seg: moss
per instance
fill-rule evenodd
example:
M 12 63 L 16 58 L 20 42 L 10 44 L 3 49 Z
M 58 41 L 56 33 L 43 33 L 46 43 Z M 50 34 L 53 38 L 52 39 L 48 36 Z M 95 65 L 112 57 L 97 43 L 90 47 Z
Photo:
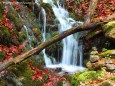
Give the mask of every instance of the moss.
M 72 76 L 67 74 L 63 75 L 63 77 L 65 77 L 68 81 L 72 80 Z
M 56 83 L 56 86 L 63 86 L 63 82 L 61 81 L 60 81 Z
M 52 6 L 48 3 L 40 3 L 41 6 L 45 8 L 52 8 Z
M 4 81 L 0 78 L 0 86 L 6 86 Z
M 19 78 L 23 77 L 23 79 L 21 81 L 24 86 L 42 86 L 40 81 L 38 80 L 32 80 L 32 77 L 34 73 L 29 66 L 28 66 L 26 61 L 24 62 L 22 62 L 13 66 L 10 68 L 9 67 L 9 71 L 12 71 L 15 75 L 16 76 Z M 32 60 L 31 59 L 31 61 L 32 61 Z
M 98 80 L 98 77 L 104 77 L 104 71 L 99 71 L 101 70 L 96 71 L 92 70 L 87 70 L 83 72 L 79 72 L 73 75 L 72 77 L 72 81 L 70 82 L 72 82 L 72 86 L 79 86 L 77 85 L 81 82 L 87 82 L 93 80 Z
M 52 38 L 53 37 L 60 34 L 59 33 L 58 31 L 53 31 L 51 34 Z
M 19 41 L 19 42 L 23 42 L 24 41 L 26 37 L 26 33 L 25 30 L 22 30 L 22 33 L 17 35 L 17 37 Z
M 0 40 L 1 38 L 0 43 L 7 45 L 10 44 L 12 38 L 10 33 L 7 27 L 3 26 L 0 28 L 1 32 L 0 33 Z
M 2 13 L 3 15 L 4 6 L 1 2 L 0 5 L 0 18 Z
M 115 28 L 115 21 L 112 21 L 103 26 L 103 30 L 105 33 L 109 33 L 111 30 Z M 113 33 L 114 33 L 114 32 L 113 31 Z
M 23 27 L 23 24 L 22 21 L 18 18 L 18 15 L 17 12 L 15 10 L 12 10 L 10 9 L 10 11 L 8 11 L 7 17 L 10 19 L 10 21 L 13 21 L 17 31 L 20 31 L 21 28 Z M 10 12 L 11 11 L 11 12 Z
M 49 17 L 49 20 L 54 20 L 55 18 L 55 17 L 52 7 L 49 3 L 40 3 L 41 7 L 43 7 L 46 11 L 47 15 L 46 13 L 47 17 L 47 20 Z
M 19 31 L 23 26 L 23 25 L 22 21 L 18 18 L 15 17 L 13 20 L 17 30 Z
M 40 30 L 38 29 L 36 30 L 32 30 L 35 37 L 39 39 L 40 34 Z M 35 45 L 37 41 L 35 40 L 32 42 L 36 42 L 34 43 Z
M 39 57 L 37 60 L 38 63 L 42 65 L 45 65 L 44 59 L 42 54 L 40 52 Z
M 46 83 L 48 80 L 48 75 L 44 74 L 43 77 L 42 75 L 44 83 Z
M 6 57 L 6 53 L 4 52 L 0 52 L 0 60 L 1 60 Z
M 114 76 L 109 79 L 110 80 L 111 80 L 115 81 L 115 76 Z
M 98 86 L 112 86 L 114 85 L 111 85 L 115 83 L 115 76 L 112 77 L 99 84 Z
M 10 33 L 7 27 L 3 26 L 0 28 L 3 34 L 3 35 L 8 36 L 10 36 Z
M 86 39 L 89 39 L 93 37 L 97 34 L 100 29 L 98 28 L 95 29 L 87 34 L 86 37 Z

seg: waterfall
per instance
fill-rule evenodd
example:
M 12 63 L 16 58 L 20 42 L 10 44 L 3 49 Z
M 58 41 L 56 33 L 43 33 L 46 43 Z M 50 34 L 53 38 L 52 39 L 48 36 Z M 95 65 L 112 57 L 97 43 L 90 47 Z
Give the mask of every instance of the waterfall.
M 63 44 L 63 48 L 62 59 L 60 63 L 60 64 L 47 65 L 49 66 L 47 67 L 53 68 L 58 67 L 62 67 L 63 70 L 69 70 L 70 72 L 74 71 L 78 69 L 79 70 L 85 69 L 82 66 L 83 55 L 82 48 L 82 42 L 80 45 L 79 41 L 80 35 L 81 34 L 77 33 L 73 35 L 71 35 L 67 37 L 62 40 Z M 58 25 L 59 33 L 63 33 L 62 32 L 67 30 L 73 27 L 71 26 L 75 23 L 82 24 L 82 22 L 75 21 L 75 20 L 69 17 L 69 15 L 68 11 L 63 8 L 62 5 L 61 6 L 58 0 L 57 0 L 57 4 L 56 6 L 53 2 L 53 0 L 43 0 L 44 3 L 49 3 L 52 7 L 54 14 L 55 15 L 57 20 L 58 20 L 60 24 Z M 71 66 L 71 70 L 70 68 Z M 69 66 L 69 69 L 68 68 Z M 76 68 L 77 66 L 77 69 Z
M 41 11 L 39 15 L 39 21 L 42 20 L 43 20 L 42 28 L 42 32 L 43 42 L 47 41 L 46 40 L 46 13 L 44 8 L 42 6 Z M 52 63 L 50 59 L 45 52 L 46 50 L 47 49 L 43 49 L 42 51 L 45 63 L 46 67 L 49 65 L 53 64 Z M 38 1 L 39 3 L 39 0 L 35 0 L 35 2 L 39 7 Z M 41 18 L 42 18 L 42 19 L 41 20 Z
M 78 47 L 79 39 L 80 38 L 75 39 L 74 35 L 71 35 L 63 39 L 63 52 L 62 59 L 61 63 L 64 65 L 77 65 L 78 60 L 78 53 L 81 54 L 82 54 L 80 50 L 82 49 L 79 50 L 79 53 L 78 50 L 79 45 Z M 59 5 L 59 1 L 57 1 L 57 6 L 53 4 L 53 1 L 49 0 L 43 0 L 44 2 L 49 3 L 51 4 L 55 15 L 57 19 L 57 21 L 58 19 L 60 23 L 58 27 L 59 29 L 59 31 L 60 33 L 71 28 L 72 26 L 76 21 L 69 17 L 69 13 L 62 7 Z M 82 57 L 82 55 L 79 55 L 80 57 L 80 61 Z M 79 64 L 82 65 L 81 60 Z M 78 33 L 76 33 L 77 35 L 75 36 L 78 36 Z
M 43 42 L 47 41 L 46 40 L 46 13 L 44 9 L 44 8 L 41 9 L 42 17 L 44 18 L 43 21 L 43 26 L 42 28 L 43 32 L 42 30 Z M 45 62 L 46 67 L 49 65 L 51 65 L 51 61 L 45 52 L 45 48 L 42 52 L 43 52 L 43 54 Z
M 31 50 L 32 49 L 35 47 L 32 42 L 34 41 L 32 40 L 36 40 L 37 46 L 39 43 L 37 39 L 34 35 L 33 31 L 29 28 L 28 23 L 25 23 L 23 19 L 20 14 L 19 12 L 18 15 L 19 18 L 23 23 L 24 24 L 22 29 L 26 31 L 26 38 L 27 36 L 26 40 L 27 38 L 29 45 L 27 48 Z M 14 10 L 15 10 L 13 6 L 12 5 L 11 3 L 10 5 L 13 11 Z M 39 55 L 35 55 L 35 59 L 38 59 L 39 57 Z M 22 12 L 25 13 L 27 12 L 23 9 Z M 26 22 L 28 22 L 27 20 Z M 17 2 L 17 4 L 18 4 L 18 3 Z M 21 5 L 20 6 L 21 8 Z M 28 44 L 27 43 L 27 45 L 28 45 Z

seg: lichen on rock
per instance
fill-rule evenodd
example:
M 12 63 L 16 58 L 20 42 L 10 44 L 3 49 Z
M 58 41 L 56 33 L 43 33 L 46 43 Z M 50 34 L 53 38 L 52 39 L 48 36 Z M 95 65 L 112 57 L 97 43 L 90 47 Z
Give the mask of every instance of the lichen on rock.
M 110 38 L 111 39 L 115 42 L 115 21 L 112 21 L 103 26 L 103 31 L 106 37 Z

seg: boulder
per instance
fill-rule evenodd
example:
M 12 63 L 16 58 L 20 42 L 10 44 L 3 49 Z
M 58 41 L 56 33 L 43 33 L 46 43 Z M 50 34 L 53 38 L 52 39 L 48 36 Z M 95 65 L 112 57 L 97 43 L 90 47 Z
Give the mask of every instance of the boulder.
M 90 55 L 90 62 L 93 62 L 91 63 L 99 61 L 99 58 L 101 58 L 97 55 Z
M 106 64 L 107 71 L 108 70 L 112 71 L 115 70 L 115 65 L 113 64 Z
M 115 42 L 115 21 L 112 21 L 103 26 L 103 31 L 106 37 L 109 38 Z

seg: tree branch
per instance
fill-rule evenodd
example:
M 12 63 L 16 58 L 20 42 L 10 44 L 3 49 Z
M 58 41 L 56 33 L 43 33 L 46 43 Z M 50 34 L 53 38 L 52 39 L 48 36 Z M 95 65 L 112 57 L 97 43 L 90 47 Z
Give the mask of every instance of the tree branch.
M 98 0 L 91 0 L 90 5 L 88 11 L 87 15 L 86 13 L 84 24 L 88 24 L 91 23 L 91 20 L 93 16 L 95 10 L 98 2 Z
M 72 28 L 68 30 L 61 33 L 62 34 L 57 35 L 52 38 L 41 44 L 37 47 L 31 50 L 30 50 L 23 54 L 18 56 L 11 60 L 3 62 L 4 63 L 0 65 L 0 71 L 2 71 L 9 67 L 10 66 L 14 64 L 18 63 L 27 59 L 33 55 L 35 54 L 39 54 L 43 49 L 56 42 L 68 36 L 77 32 L 83 31 L 87 30 L 94 29 L 101 26 L 102 23 L 92 23 L 90 24 L 86 25 L 88 26 L 84 25 L 79 26 L 76 28 Z

